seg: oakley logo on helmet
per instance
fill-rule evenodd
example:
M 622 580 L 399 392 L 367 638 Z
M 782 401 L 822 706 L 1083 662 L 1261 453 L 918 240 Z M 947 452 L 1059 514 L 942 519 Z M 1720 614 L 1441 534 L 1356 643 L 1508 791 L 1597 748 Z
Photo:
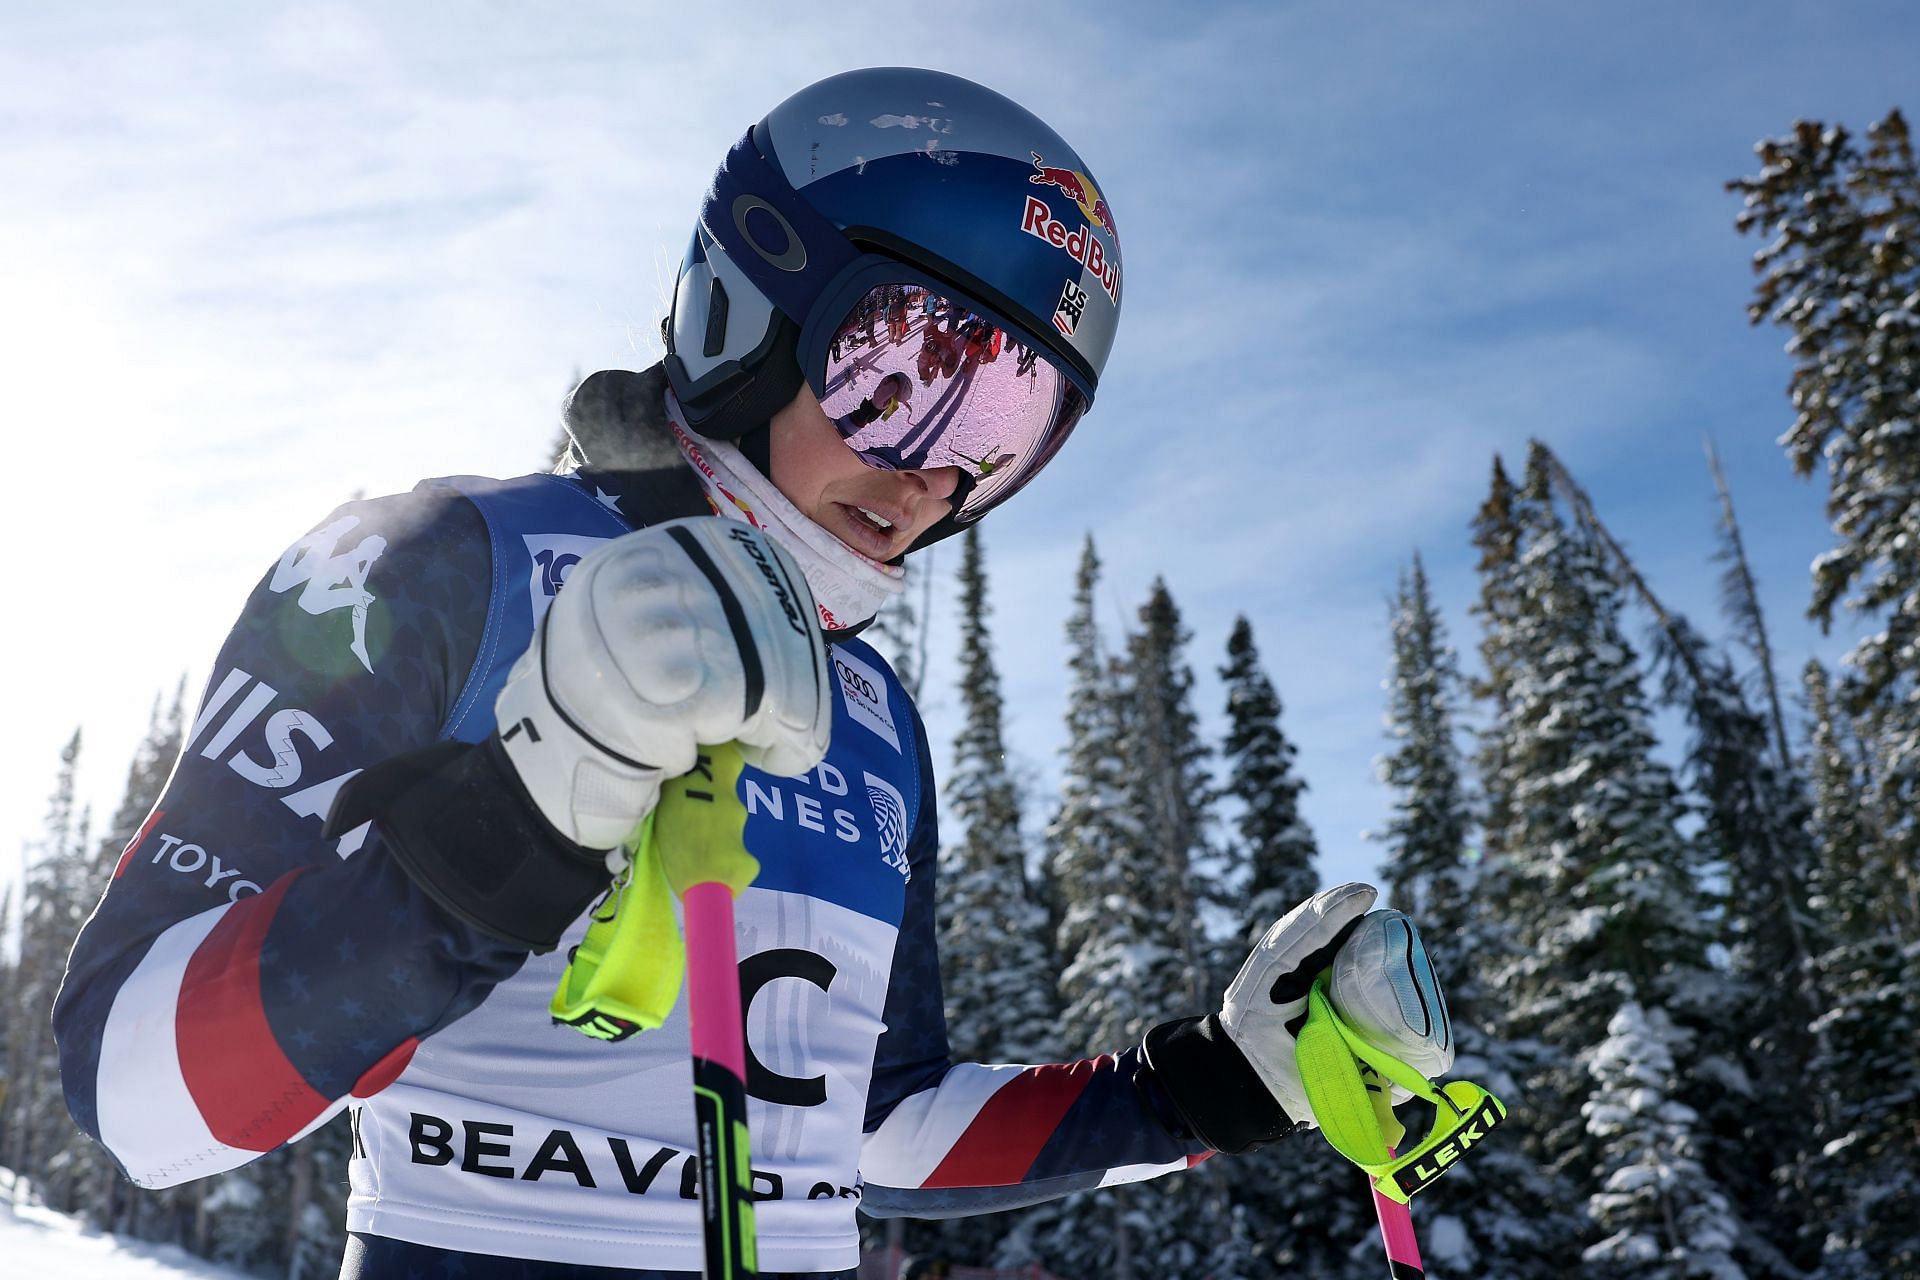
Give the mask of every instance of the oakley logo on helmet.
M 733 201 L 731 213 L 736 228 L 745 242 L 770 265 L 784 272 L 799 273 L 807 265 L 807 253 L 798 233 L 781 213 L 765 200 L 750 194 L 742 194 Z M 763 244 L 751 228 L 749 214 L 761 212 L 774 221 L 786 237 L 785 247 L 777 251 Z
M 1069 231 L 1066 223 L 1054 218 L 1046 202 L 1035 196 L 1028 195 L 1020 229 L 1061 249 L 1094 274 L 1109 299 L 1117 305 L 1119 289 L 1119 268 L 1117 263 L 1108 260 L 1105 247 L 1090 225 L 1082 224 L 1077 230 Z

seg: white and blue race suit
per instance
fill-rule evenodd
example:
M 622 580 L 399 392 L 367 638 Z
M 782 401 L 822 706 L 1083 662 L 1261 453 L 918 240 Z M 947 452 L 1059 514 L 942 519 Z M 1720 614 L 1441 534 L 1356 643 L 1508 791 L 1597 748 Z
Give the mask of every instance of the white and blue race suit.
M 350 1232 L 437 1251 L 694 1274 L 701 1264 L 685 1002 L 663 1027 L 611 1046 L 550 1022 L 547 1005 L 584 917 L 553 952 L 532 956 L 448 916 L 387 855 L 376 823 L 328 840 L 320 832 L 336 792 L 358 770 L 442 739 L 480 740 L 493 730 L 493 695 L 580 555 L 649 519 L 620 473 L 584 471 L 503 481 L 457 478 L 343 506 L 285 552 L 260 581 L 222 649 L 165 793 L 128 847 L 74 950 L 55 1014 L 69 1108 L 140 1186 L 165 1187 L 235 1167 L 309 1132 L 344 1108 L 352 1114 Z M 738 944 L 749 1048 L 749 1105 L 761 1264 L 766 1273 L 840 1273 L 858 1264 L 855 1214 L 938 1216 L 989 1211 L 1187 1167 L 1207 1151 L 1171 1134 L 1133 1085 L 1138 1049 L 1054 1066 L 957 1064 L 949 1059 L 935 942 L 935 799 L 925 731 L 905 689 L 873 648 L 851 639 L 831 646 L 837 692 L 830 752 L 818 769 L 797 780 L 746 771 L 747 842 L 762 872 L 738 903 Z

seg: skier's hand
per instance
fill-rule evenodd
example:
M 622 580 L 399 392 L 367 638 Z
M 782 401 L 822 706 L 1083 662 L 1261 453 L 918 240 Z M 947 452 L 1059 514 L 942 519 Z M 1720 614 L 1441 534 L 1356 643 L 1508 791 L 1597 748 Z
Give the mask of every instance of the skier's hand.
M 791 559 L 756 529 L 717 519 L 701 518 L 664 523 L 614 539 L 582 558 L 496 700 L 497 730 L 480 744 L 446 741 L 384 761 L 354 776 L 337 794 L 325 829 L 330 838 L 373 820 L 388 854 L 443 910 L 494 938 L 538 951 L 549 951 L 612 878 L 605 851 L 623 844 L 658 800 L 662 778 L 685 773 L 695 764 L 697 743 L 741 742 L 743 758 L 774 773 L 797 774 L 817 765 L 827 746 L 830 717 L 825 651 L 810 590 Z
M 1399 910 L 1382 909 L 1369 912 L 1338 950 L 1327 991 L 1336 1014 L 1364 1040 L 1433 1081 L 1452 1068 L 1455 1047 L 1445 997 L 1412 920 Z M 1396 1103 L 1411 1095 L 1397 1084 L 1392 1091 Z
M 825 647 L 810 590 L 793 559 L 762 532 L 739 522 L 692 517 L 625 534 L 593 550 L 573 568 L 529 649 L 514 666 L 496 702 L 496 721 L 506 757 L 542 814 L 566 839 L 587 849 L 612 849 L 625 841 L 658 800 L 660 781 L 693 768 L 697 744 L 738 741 L 748 762 L 770 772 L 795 776 L 816 766 L 827 749 L 831 710 Z
M 1322 892 L 1295 907 L 1263 936 L 1228 989 L 1219 1014 L 1158 1025 L 1146 1035 L 1143 1049 L 1153 1075 L 1187 1131 L 1219 1151 L 1238 1152 L 1271 1141 L 1302 1125 L 1315 1125 L 1295 1057 L 1295 1034 L 1305 1017 L 1308 993 L 1316 977 L 1327 971 L 1376 898 L 1373 886 L 1351 882 Z

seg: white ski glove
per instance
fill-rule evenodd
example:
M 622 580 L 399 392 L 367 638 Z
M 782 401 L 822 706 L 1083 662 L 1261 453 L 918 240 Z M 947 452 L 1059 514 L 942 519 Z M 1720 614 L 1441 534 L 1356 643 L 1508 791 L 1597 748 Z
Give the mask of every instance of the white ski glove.
M 1225 994 L 1220 1016 L 1222 1027 L 1281 1107 L 1298 1123 L 1315 1124 L 1295 1058 L 1295 1034 L 1307 1010 L 1307 995 L 1316 977 L 1333 965 L 1342 945 L 1375 900 L 1378 892 L 1370 885 L 1349 882 L 1314 895 L 1276 922 L 1258 943 Z
M 1148 1033 L 1142 1050 L 1183 1129 L 1218 1150 L 1236 1153 L 1275 1139 L 1301 1125 L 1317 1126 L 1295 1056 L 1296 1034 L 1305 1021 L 1308 993 L 1317 977 L 1331 970 L 1339 991 L 1336 1003 L 1356 1031 L 1391 1054 L 1429 1074 L 1442 1074 L 1452 1062 L 1451 1034 L 1443 999 L 1420 950 L 1415 964 L 1404 942 L 1413 934 L 1397 911 L 1368 912 L 1378 893 L 1372 886 L 1352 882 L 1324 890 L 1297 906 L 1266 932 L 1228 988 L 1219 1014 L 1160 1025 Z
M 816 766 L 828 746 L 831 710 L 825 648 L 810 590 L 793 560 L 758 530 L 732 521 L 696 518 L 669 522 L 615 538 L 582 557 L 496 699 L 497 730 L 481 743 L 441 742 L 379 763 L 351 779 L 338 793 L 324 830 L 334 836 L 372 819 L 387 855 L 447 913 L 494 938 L 537 951 L 550 951 L 612 878 L 605 851 L 622 845 L 657 802 L 662 779 L 691 770 L 698 745 L 738 741 L 746 760 L 770 772 L 796 775 Z
M 528 651 L 517 661 L 496 701 L 496 721 L 508 759 L 542 814 L 569 841 L 589 849 L 612 849 L 625 841 L 658 800 L 660 781 L 693 768 L 698 744 L 738 741 L 747 762 L 774 774 L 797 775 L 816 767 L 828 747 L 831 713 L 826 652 L 811 593 L 793 558 L 762 532 L 739 522 L 693 517 L 638 530 L 597 547 L 573 568 Z

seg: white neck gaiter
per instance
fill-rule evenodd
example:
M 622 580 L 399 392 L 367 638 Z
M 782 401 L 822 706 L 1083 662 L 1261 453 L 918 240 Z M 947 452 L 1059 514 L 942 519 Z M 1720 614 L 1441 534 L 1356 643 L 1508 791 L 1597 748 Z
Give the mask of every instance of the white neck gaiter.
M 695 438 L 685 426 L 677 401 L 669 391 L 666 400 L 667 417 L 677 444 L 695 471 L 716 514 L 745 522 L 772 535 L 795 557 L 813 593 L 822 627 L 830 631 L 855 627 L 875 616 L 888 599 L 905 591 L 905 568 L 884 564 L 859 553 L 798 510 L 736 447 L 724 441 Z

